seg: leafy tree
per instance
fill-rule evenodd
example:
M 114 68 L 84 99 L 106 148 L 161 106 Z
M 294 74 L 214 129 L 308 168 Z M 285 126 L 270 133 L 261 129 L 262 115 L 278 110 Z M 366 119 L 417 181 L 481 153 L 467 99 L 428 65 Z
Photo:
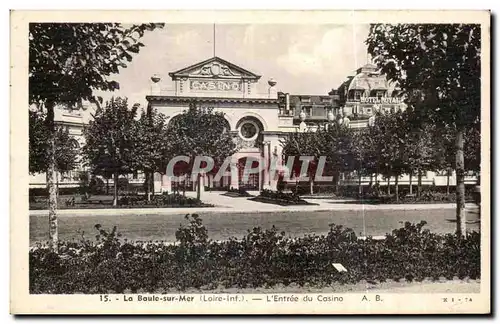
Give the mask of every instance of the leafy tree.
M 281 142 L 282 148 L 282 152 L 287 162 L 290 157 L 294 157 L 293 166 L 291 171 L 296 175 L 300 175 L 302 163 L 304 163 L 298 158 L 301 156 L 309 156 L 313 157 L 313 161 L 309 161 L 309 167 L 307 171 L 307 175 L 309 179 L 310 189 L 310 194 L 313 194 L 314 177 L 318 160 L 324 154 L 323 150 L 325 146 L 322 142 L 324 139 L 323 133 L 311 131 L 306 132 L 298 132 L 291 134 Z
M 286 159 L 295 155 L 294 170 L 296 174 L 300 172 L 301 166 L 300 156 L 312 156 L 313 160 L 309 162 L 308 175 L 310 183 L 310 193 L 313 194 L 314 177 L 320 157 L 326 156 L 326 171 L 333 172 L 337 180 L 341 172 L 350 171 L 350 164 L 352 160 L 351 153 L 352 131 L 348 126 L 336 123 L 330 123 L 314 131 L 292 133 L 282 142 L 283 152 Z
M 422 184 L 422 173 L 426 171 L 437 170 L 439 163 L 436 163 L 436 156 L 438 148 L 437 142 L 433 139 L 437 134 L 438 129 L 435 125 L 428 123 L 423 124 L 420 122 L 414 120 L 414 113 L 406 111 L 403 115 L 404 117 L 403 123 L 406 124 L 404 138 L 403 157 L 404 171 L 409 174 L 410 182 L 410 194 L 413 194 L 413 185 L 412 181 L 415 174 L 417 175 L 417 196 L 420 197 Z M 404 127 L 401 125 L 397 127 Z
M 119 72 L 119 68 L 127 68 L 127 62 L 132 61 L 132 55 L 139 52 L 140 48 L 145 45 L 138 41 L 146 31 L 151 31 L 164 25 L 155 23 L 125 26 L 115 23 L 30 23 L 29 28 L 29 103 L 34 104 L 47 110 L 45 122 L 49 131 L 49 144 L 47 150 L 47 186 L 49 193 L 49 237 L 52 249 L 57 252 L 58 240 L 57 209 L 56 188 L 54 181 L 56 177 L 56 145 L 55 140 L 56 128 L 54 124 L 54 107 L 57 103 L 72 106 L 84 100 L 99 104 L 99 98 L 94 97 L 94 90 L 113 91 L 120 85 L 109 77 Z
M 346 125 L 335 122 L 327 124 L 324 128 L 319 130 L 318 135 L 319 143 L 318 143 L 322 155 L 326 155 L 328 168 L 333 172 L 335 179 L 335 183 L 337 184 L 341 173 L 352 170 L 352 162 L 353 160 L 351 148 L 352 149 L 353 134 L 352 130 Z
M 118 202 L 118 187 L 120 174 L 127 174 L 133 171 L 137 161 L 136 151 L 134 149 L 135 144 L 138 140 L 135 131 L 137 122 L 135 118 L 137 114 L 137 105 L 129 109 L 127 99 L 117 98 L 112 98 L 103 108 L 97 110 L 94 117 L 84 129 L 84 134 L 86 142 L 83 148 L 83 154 L 86 161 L 96 173 L 106 173 L 113 174 L 114 184 L 114 193 L 113 206 L 117 206 Z
M 45 117 L 41 112 L 29 110 L 29 172 L 32 174 L 46 172 L 48 169 L 47 149 L 49 146 L 49 140 L 50 136 L 49 131 L 44 121 Z M 55 154 L 56 166 L 56 170 L 60 172 L 66 172 L 74 169 L 78 162 L 77 160 L 78 150 L 73 144 L 74 139 L 69 134 L 68 130 L 61 127 L 57 127 L 55 136 L 56 150 Z
M 143 171 L 146 176 L 146 193 L 149 201 L 150 199 L 149 192 L 154 192 L 153 187 L 153 173 L 158 172 L 165 175 L 167 161 L 169 160 L 168 155 L 170 152 L 169 145 L 169 141 L 166 140 L 167 136 L 167 124 L 165 116 L 157 112 L 157 110 L 149 110 L 147 113 L 143 111 L 139 120 L 135 125 L 135 140 L 134 144 L 135 170 Z
M 467 128 L 465 132 L 464 155 L 464 160 L 465 170 L 477 172 L 481 171 L 480 170 L 481 156 L 481 141 L 480 124 L 478 123 Z
M 465 235 L 466 229 L 465 215 L 464 156 L 464 137 L 467 126 L 478 122 L 480 113 L 481 67 L 480 57 L 481 47 L 481 25 L 465 24 L 372 24 L 367 41 L 369 53 L 375 58 L 375 63 L 381 68 L 381 72 L 387 76 L 389 80 L 398 82 L 409 106 L 416 111 L 420 120 L 433 122 L 449 126 L 454 132 L 455 143 L 457 186 L 457 235 Z
M 169 123 L 166 141 L 168 141 L 169 148 L 168 150 L 173 155 L 184 155 L 190 157 L 190 165 L 183 171 L 186 173 L 192 170 L 194 161 L 196 156 L 206 156 L 211 157 L 214 161 L 215 166 L 221 166 L 226 158 L 234 154 L 237 149 L 232 136 L 226 129 L 227 122 L 222 112 L 216 112 L 211 108 L 198 108 L 195 102 L 191 102 L 188 109 L 181 114 L 174 117 Z M 197 184 L 197 198 L 200 199 L 200 183 L 201 175 L 198 173 Z
M 447 191 L 449 194 L 449 177 L 450 179 L 452 169 L 454 169 L 456 164 L 455 147 L 454 130 L 449 127 L 442 127 L 442 128 L 434 130 L 435 138 L 434 142 L 436 146 L 436 153 L 434 159 L 438 169 L 445 170 L 447 171 Z M 481 156 L 480 149 L 481 149 L 479 123 L 467 127 L 465 131 L 464 142 L 464 170 L 478 172 L 480 171 L 480 160 Z
M 450 178 L 452 173 L 452 169 L 454 169 L 456 160 L 455 155 L 455 149 L 454 130 L 447 126 L 443 126 L 445 127 L 436 128 L 434 133 L 435 143 L 436 150 L 433 159 L 437 169 L 442 170 L 446 170 L 447 182 L 446 190 L 449 195 L 450 187 Z
M 398 183 L 399 177 L 405 172 L 405 164 L 404 157 L 406 146 L 407 119 L 404 112 L 399 111 L 388 114 L 377 113 L 374 125 L 370 127 L 370 136 L 373 142 L 374 149 L 377 153 L 376 166 L 377 170 L 388 179 L 388 188 L 387 194 L 390 194 L 390 178 L 395 176 L 396 199 L 399 200 L 399 187 Z
M 362 195 L 362 186 L 361 181 L 363 175 L 371 175 L 376 172 L 377 154 L 375 150 L 375 145 L 374 138 L 371 134 L 372 129 L 369 127 L 353 131 L 351 145 L 349 149 L 350 157 L 349 167 L 351 171 L 356 171 L 358 176 L 358 193 Z

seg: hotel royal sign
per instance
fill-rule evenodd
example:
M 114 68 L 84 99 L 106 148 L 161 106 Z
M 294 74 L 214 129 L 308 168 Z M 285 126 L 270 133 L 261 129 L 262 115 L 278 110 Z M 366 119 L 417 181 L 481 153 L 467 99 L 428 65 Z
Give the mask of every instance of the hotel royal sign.
M 380 97 L 382 98 L 374 97 L 361 97 L 360 100 L 361 103 L 380 104 L 399 104 L 402 102 L 401 98 L 393 97 Z
M 225 91 L 240 91 L 241 87 L 240 82 L 236 81 L 214 80 L 215 81 L 195 80 L 190 81 L 190 87 L 192 90 Z

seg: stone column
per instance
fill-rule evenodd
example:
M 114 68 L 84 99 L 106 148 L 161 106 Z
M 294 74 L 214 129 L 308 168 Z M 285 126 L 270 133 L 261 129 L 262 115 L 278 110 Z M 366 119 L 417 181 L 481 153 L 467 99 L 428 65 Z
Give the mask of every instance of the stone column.
M 213 174 L 208 174 L 207 176 L 208 186 L 211 190 L 214 186 L 213 181 L 213 176 L 214 178 Z
M 266 164 L 266 167 L 263 173 L 263 184 L 262 188 L 265 189 L 270 189 L 270 166 L 271 168 L 270 161 L 270 142 L 266 140 L 263 144 L 264 156 L 264 160 Z
M 172 191 L 171 183 L 171 179 L 168 175 L 164 174 L 161 177 L 161 192 L 166 192 L 171 193 Z
M 277 179 L 279 166 L 280 166 L 281 162 L 279 158 L 279 154 L 276 146 L 273 147 L 272 142 L 269 143 L 271 160 L 274 161 L 275 164 L 273 173 L 269 175 L 270 179 L 270 186 L 271 190 L 276 191 L 277 189 L 277 183 L 278 183 Z
M 194 190 L 197 191 L 198 189 L 198 185 L 200 188 L 200 194 L 203 194 L 205 190 L 205 180 L 206 174 L 202 173 L 200 173 L 199 177 L 197 176 L 193 183 L 194 185 Z
M 230 166 L 231 172 L 231 182 L 230 187 L 234 188 L 235 189 L 239 189 L 239 174 L 237 164 L 237 159 L 232 158 Z

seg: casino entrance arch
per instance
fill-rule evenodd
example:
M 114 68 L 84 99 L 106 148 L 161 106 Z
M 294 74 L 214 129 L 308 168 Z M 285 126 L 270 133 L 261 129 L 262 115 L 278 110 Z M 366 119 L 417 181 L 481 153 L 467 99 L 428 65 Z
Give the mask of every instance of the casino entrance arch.
M 238 159 L 238 164 L 237 162 L 238 170 L 238 183 L 239 187 L 248 190 L 259 190 L 261 185 L 260 184 L 260 172 L 254 172 L 250 173 L 248 168 L 257 169 L 259 166 L 260 160 L 261 160 L 259 156 L 246 156 Z

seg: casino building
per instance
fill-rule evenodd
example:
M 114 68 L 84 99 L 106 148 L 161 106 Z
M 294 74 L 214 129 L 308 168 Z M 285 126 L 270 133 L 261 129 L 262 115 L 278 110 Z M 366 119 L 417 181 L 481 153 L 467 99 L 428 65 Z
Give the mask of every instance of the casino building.
M 272 179 L 264 172 L 252 175 L 243 182 L 242 169 L 237 165 L 244 165 L 247 157 L 259 159 L 263 158 L 267 161 L 281 156 L 281 147 L 280 142 L 288 133 L 296 131 L 297 127 L 294 123 L 294 113 L 289 103 L 291 97 L 287 94 L 278 95 L 277 82 L 272 78 L 267 81 L 268 91 L 264 93 L 257 93 L 257 84 L 260 80 L 261 76 L 218 57 L 213 57 L 209 59 L 170 73 L 170 87 L 165 87 L 160 77 L 154 76 L 151 81 L 151 95 L 147 96 L 148 109 L 155 109 L 166 116 L 171 120 L 188 108 L 190 103 L 194 100 L 198 107 L 208 107 L 224 113 L 229 130 L 233 135 L 239 151 L 232 156 L 230 167 L 232 175 L 223 177 L 220 182 L 215 183 L 211 176 L 207 176 L 203 187 L 230 187 L 237 188 L 241 186 L 251 189 L 276 188 L 276 181 Z M 159 184 L 162 191 L 170 191 L 175 184 L 169 176 L 163 175 Z
M 193 99 L 199 107 L 209 107 L 224 113 L 229 130 L 233 135 L 239 151 L 232 156 L 229 175 L 216 182 L 212 176 L 204 176 L 201 188 L 234 187 L 244 187 L 249 189 L 276 188 L 277 182 L 264 172 L 252 175 L 243 182 L 242 169 L 238 165 L 243 165 L 248 157 L 260 158 L 269 161 L 273 158 L 280 160 L 282 149 L 279 142 L 292 132 L 312 130 L 328 122 L 342 122 L 354 128 L 366 127 L 373 120 L 373 116 L 377 110 L 381 109 L 388 113 L 407 108 L 400 98 L 398 88 L 377 72 L 376 66 L 367 64 L 359 68 L 354 75 L 349 77 L 337 88 L 324 95 L 291 94 L 279 91 L 279 81 L 272 78 L 262 81 L 260 75 L 216 56 L 173 72 L 168 73 L 169 78 L 163 78 L 158 75 L 151 76 L 150 94 L 145 97 L 148 103 L 147 109 L 156 109 L 171 120 L 188 108 Z M 56 109 L 56 120 L 70 130 L 75 137 L 75 145 L 82 146 L 84 142 L 81 130 L 91 117 L 92 107 L 86 106 L 76 110 L 69 110 L 63 106 Z M 170 191 L 179 185 L 166 175 L 155 174 L 155 192 Z M 60 175 L 58 181 L 61 187 L 78 187 L 79 172 L 86 172 L 81 168 L 66 174 Z M 423 176 L 423 184 L 446 185 L 446 177 L 430 172 Z M 45 187 L 45 174 L 31 176 L 30 187 Z M 135 174 L 127 176 L 129 183 L 143 183 L 143 176 Z M 257 91 L 258 82 L 267 82 L 267 90 L 264 94 Z M 183 185 L 195 189 L 196 183 L 188 182 Z M 405 179 L 400 179 L 399 184 L 406 183 Z M 349 184 L 349 178 L 345 178 L 345 183 Z M 455 185 L 453 176 L 450 184 Z M 368 178 L 362 181 L 368 183 Z

